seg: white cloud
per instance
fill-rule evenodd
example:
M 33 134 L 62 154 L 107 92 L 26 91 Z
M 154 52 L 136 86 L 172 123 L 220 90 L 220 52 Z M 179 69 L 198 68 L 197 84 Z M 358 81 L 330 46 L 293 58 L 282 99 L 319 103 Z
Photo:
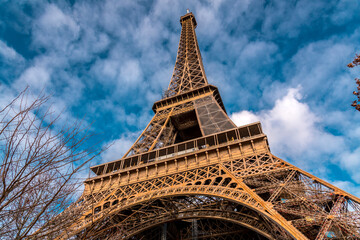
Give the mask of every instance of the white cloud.
M 342 25 L 347 23 L 347 22 L 351 21 L 355 14 L 358 14 L 358 10 L 360 6 L 360 5 L 359 1 L 353 0 L 339 0 L 338 2 L 337 0 L 336 10 L 333 11 L 333 15 L 331 15 L 331 20 L 334 24 L 338 25 Z
M 0 84 L 0 109 L 2 109 L 6 106 L 17 96 L 16 92 L 12 89 L 6 86 L 7 85 Z
M 255 122 L 260 121 L 260 118 L 256 115 L 253 113 L 249 111 L 243 111 L 239 112 L 236 112 L 232 114 L 231 113 L 231 118 L 236 125 L 239 126 L 240 126 Z
M 102 159 L 102 162 L 107 162 L 116 160 L 121 158 L 127 152 L 134 142 L 135 140 L 134 136 L 126 137 L 125 136 L 115 140 L 110 143 L 110 147 L 101 155 Z
M 140 88 L 144 85 L 139 84 L 144 82 L 142 69 L 138 60 L 129 58 L 122 56 L 113 55 L 108 58 L 104 60 L 100 59 L 93 65 L 92 70 L 99 78 L 102 78 L 102 84 L 105 84 L 112 89 L 116 89 L 117 93 L 121 93 L 129 91 L 128 87 L 135 87 Z
M 341 155 L 340 161 L 339 161 L 341 166 L 351 173 L 352 177 L 353 180 L 360 184 L 360 146 L 353 151 L 346 151 L 343 153 Z
M 336 36 L 329 39 L 310 43 L 299 49 L 293 56 L 289 62 L 285 64 L 283 70 L 285 78 L 289 84 L 293 86 L 301 83 L 308 104 L 316 111 L 318 115 L 334 115 L 337 111 L 340 118 L 334 117 L 323 117 L 324 125 L 329 125 L 329 122 L 338 122 L 338 125 L 332 125 L 333 128 L 342 128 L 346 122 L 355 116 L 348 111 L 351 109 L 350 105 L 352 101 L 352 97 L 351 92 L 356 89 L 352 81 L 351 71 L 347 70 L 346 64 L 351 60 L 354 53 L 354 46 L 349 39 L 354 39 L 359 37 L 359 33 L 355 34 L 349 38 L 345 38 L 340 41 Z M 339 118 L 347 121 L 337 121 Z
M 160 22 L 155 20 L 157 19 L 152 19 L 151 17 L 147 16 L 148 17 L 144 17 L 144 18 L 134 32 L 134 39 L 141 48 L 152 48 L 154 43 L 158 43 L 168 31 L 169 30 L 164 28 L 163 24 L 159 23 Z
M 98 63 L 102 65 L 102 70 L 103 72 L 107 77 L 114 78 L 118 75 L 118 72 L 120 67 L 119 60 L 112 60 L 108 59 Z
M 134 30 L 134 26 L 139 18 L 145 16 L 140 13 L 143 13 L 143 6 L 135 1 L 129 0 L 118 1 L 116 0 L 108 0 L 101 4 L 99 11 L 101 11 L 100 15 L 99 24 L 105 28 L 107 32 L 114 34 L 118 37 L 126 39 L 132 34 Z M 93 11 L 93 9 L 91 8 L 88 10 Z
M 217 36 L 222 29 L 221 28 L 221 24 L 220 20 L 216 17 L 217 13 L 217 8 L 213 8 L 213 6 L 209 7 L 201 6 L 200 4 L 197 9 L 196 14 L 197 20 L 198 18 L 201 24 L 201 28 L 198 29 L 199 33 L 203 34 L 209 38 L 213 38 Z
M 270 42 L 258 41 L 253 41 L 255 42 L 250 42 L 246 45 L 245 46 L 241 53 L 241 55 L 239 59 L 246 59 L 247 61 L 251 61 L 255 60 L 258 66 L 261 61 L 261 65 L 268 64 L 266 63 L 272 62 L 275 60 L 272 55 L 278 50 L 278 48 L 274 43 Z
M 120 70 L 120 74 L 119 78 L 124 82 L 125 82 L 130 85 L 135 85 L 140 82 L 142 81 L 142 71 L 139 64 L 139 61 L 134 59 L 123 61 Z M 119 86 L 122 87 L 124 86 Z
M 300 1 L 287 1 L 277 0 L 265 5 L 264 22 L 262 26 L 264 32 L 269 35 L 283 35 L 287 36 L 291 38 L 296 37 L 305 29 L 311 26 L 311 22 L 315 19 L 322 18 L 327 18 L 327 15 L 325 14 L 326 10 L 326 2 L 306 0 Z
M 50 74 L 46 68 L 41 66 L 32 66 L 27 69 L 23 72 L 19 78 L 15 83 L 15 88 L 19 90 L 20 91 L 24 89 L 25 87 L 29 86 L 34 90 L 43 90 L 46 86 L 50 80 Z
M 276 100 L 275 105 L 272 109 L 261 111 L 257 113 L 253 113 L 248 111 L 244 111 L 232 114 L 231 119 L 237 124 L 245 124 L 259 120 L 262 122 L 264 131 L 269 137 L 270 146 L 275 154 L 293 159 L 298 163 L 304 164 L 310 166 L 312 162 L 316 159 L 317 163 L 326 160 L 322 155 L 334 154 L 340 152 L 344 146 L 343 139 L 327 132 L 321 127 L 320 122 L 321 119 L 312 112 L 307 104 L 301 102 L 300 88 L 289 88 L 286 96 Z
M 66 15 L 55 5 L 54 4 L 50 4 L 46 9 L 44 15 L 40 18 L 39 22 L 42 26 L 43 27 L 49 30 L 54 28 L 57 29 L 61 28 L 65 26 L 67 27 L 75 33 L 77 33 L 79 29 L 79 28 L 72 18 Z
M 66 15 L 60 8 L 53 4 L 49 4 L 45 9 L 44 14 L 38 19 L 34 22 L 33 31 L 33 42 L 36 46 L 45 47 L 49 50 L 60 50 L 63 52 L 68 51 L 69 43 L 79 37 L 80 29 L 78 25 L 70 15 Z
M 10 60 L 23 60 L 23 57 L 19 54 L 12 48 L 7 45 L 6 43 L 1 40 L 0 41 L 0 55 L 2 55 L 5 59 L 9 61 Z

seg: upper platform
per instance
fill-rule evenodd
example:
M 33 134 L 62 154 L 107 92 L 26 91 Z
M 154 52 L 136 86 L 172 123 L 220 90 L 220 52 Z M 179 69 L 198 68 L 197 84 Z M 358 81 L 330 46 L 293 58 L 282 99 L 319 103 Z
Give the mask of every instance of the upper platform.
M 188 13 L 180 18 L 180 22 L 182 26 L 183 22 L 189 19 L 191 19 L 193 23 L 195 29 L 197 25 L 197 23 L 195 17 L 192 12 Z

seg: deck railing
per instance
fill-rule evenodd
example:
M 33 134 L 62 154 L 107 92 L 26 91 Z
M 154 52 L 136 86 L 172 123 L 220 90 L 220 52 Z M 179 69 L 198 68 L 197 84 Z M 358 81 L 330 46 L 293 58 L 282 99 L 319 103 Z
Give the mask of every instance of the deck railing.
M 101 175 L 142 164 L 144 164 L 169 158 L 193 152 L 215 146 L 220 145 L 226 144 L 233 141 L 240 140 L 244 140 L 253 137 L 257 135 L 263 134 L 260 122 L 256 122 L 251 124 L 225 131 L 210 135 L 194 139 L 169 146 L 157 149 L 152 151 L 130 156 L 125 158 L 103 164 L 91 167 L 91 170 L 97 175 Z

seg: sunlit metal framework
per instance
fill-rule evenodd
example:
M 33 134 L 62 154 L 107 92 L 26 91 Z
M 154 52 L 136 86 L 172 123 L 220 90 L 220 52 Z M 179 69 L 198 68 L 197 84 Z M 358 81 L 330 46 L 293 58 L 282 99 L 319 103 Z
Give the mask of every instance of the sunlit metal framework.
M 267 139 L 259 122 L 237 128 L 227 115 L 217 88 L 208 84 L 206 78 L 195 33 L 196 21 L 191 12 L 180 18 L 182 28 L 178 53 L 173 75 L 165 97 L 153 105 L 154 117 L 134 144 L 121 159 L 92 167 L 90 168 L 97 175 L 86 180 L 84 192 L 79 200 L 43 228 L 53 229 L 55 239 L 317 239 L 360 239 L 360 199 L 304 171 L 273 155 L 270 151 Z M 66 226 L 56 224 L 70 218 Z

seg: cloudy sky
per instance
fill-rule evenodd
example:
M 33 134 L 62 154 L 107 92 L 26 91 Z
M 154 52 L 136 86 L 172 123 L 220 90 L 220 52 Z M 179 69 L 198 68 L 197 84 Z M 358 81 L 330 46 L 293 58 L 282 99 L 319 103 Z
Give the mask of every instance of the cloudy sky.
M 360 68 L 349 69 L 345 67 L 360 50 L 360 2 L 356 0 L 321 0 L 225 1 L 172 1 L 168 0 L 140 1 L 128 0 L 80 1 L 10 1 L 2 0 L 0 6 L 0 103 L 2 107 L 28 85 L 33 95 L 41 91 L 53 95 L 52 105 L 55 112 L 63 112 L 62 121 L 69 122 L 84 118 L 89 123 L 94 122 L 93 129 L 103 140 L 103 144 L 113 143 L 112 147 L 102 155 L 102 163 L 120 158 L 142 131 L 153 115 L 151 108 L 153 102 L 160 99 L 170 80 L 176 56 L 181 27 L 179 23 L 180 16 L 185 14 L 188 7 L 195 15 L 198 23 L 196 31 L 207 77 L 210 83 L 218 86 L 228 112 L 236 124 L 240 125 L 260 120 L 269 139 L 271 149 L 274 154 L 360 197 L 360 113 L 355 111 L 350 105 L 355 98 L 351 93 L 355 88 L 354 78 L 360 75 Z

